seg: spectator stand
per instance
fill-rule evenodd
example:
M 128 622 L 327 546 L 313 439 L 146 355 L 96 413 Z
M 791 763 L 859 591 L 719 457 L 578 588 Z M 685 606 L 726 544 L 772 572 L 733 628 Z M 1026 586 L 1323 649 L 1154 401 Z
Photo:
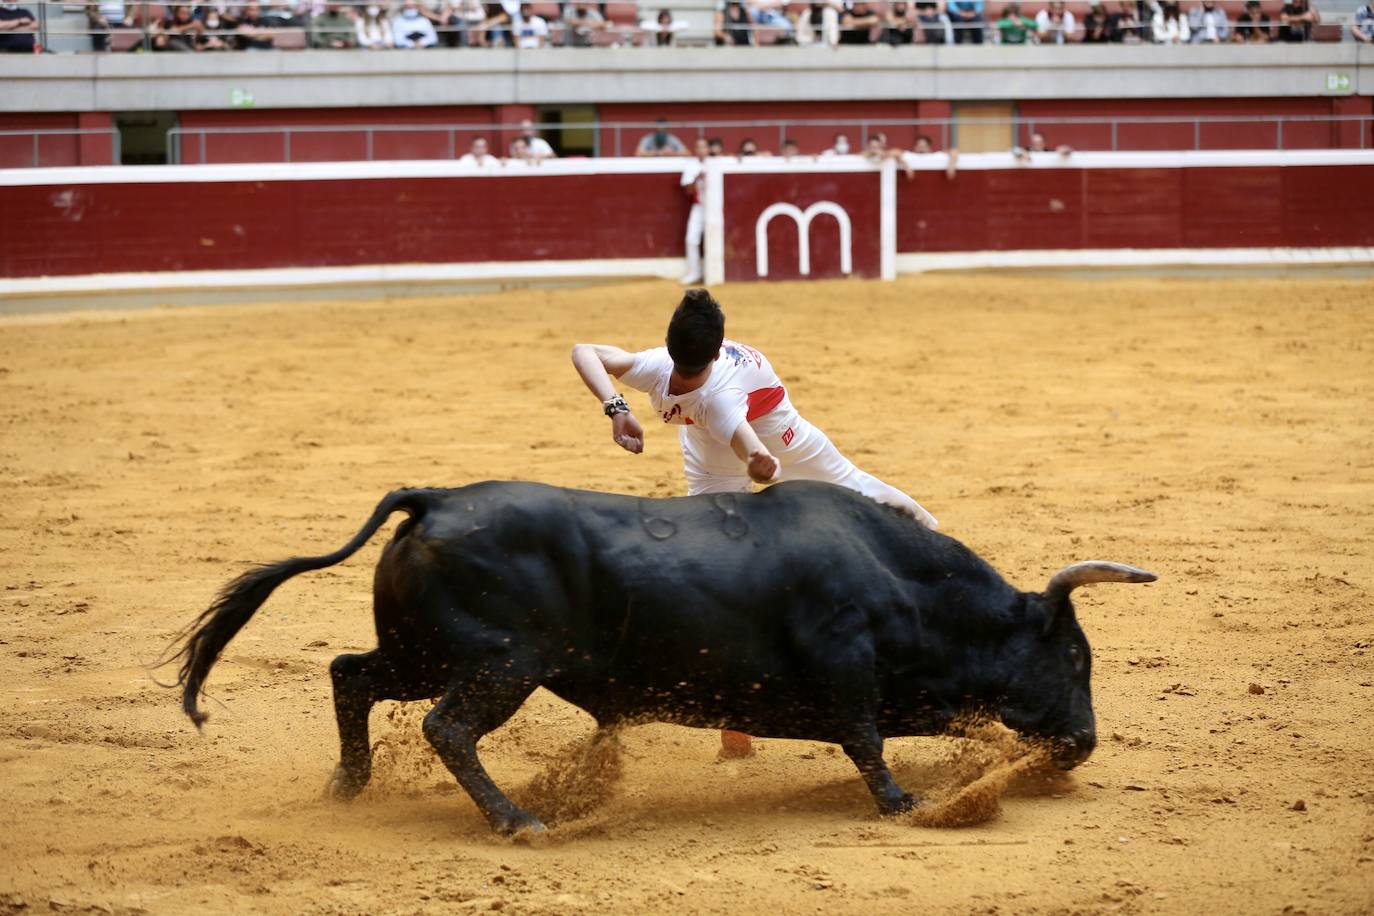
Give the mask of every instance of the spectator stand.
M 46 51 L 75 52 L 95 50 L 101 43 L 108 52 L 153 52 L 155 35 L 172 5 L 138 0 L 123 5 L 128 23 L 111 23 L 108 29 L 93 27 L 86 14 L 86 5 L 50 0 L 35 0 L 25 5 L 39 13 L 38 45 Z M 684 28 L 674 30 L 673 44 L 683 47 L 701 47 L 722 44 L 717 30 L 715 0 L 663 0 L 650 6 L 633 0 L 609 0 L 589 4 L 604 16 L 604 27 L 591 31 L 589 47 L 651 46 L 655 43 L 652 22 L 661 10 L 668 9 Z M 305 50 L 311 18 L 323 8 L 322 0 L 294 0 L 294 5 L 264 3 L 264 8 L 282 25 L 267 32 L 274 50 Z M 1360 0 L 1321 0 L 1313 4 L 1322 20 L 1312 31 L 1312 41 L 1335 42 L 1351 40 L 1348 29 Z M 812 3 L 792 1 L 783 7 L 791 25 L 787 27 L 755 23 L 744 27 L 752 33 L 752 45 L 759 47 L 796 43 L 795 25 L 812 14 Z M 549 47 L 572 45 L 563 15 L 570 3 L 543 0 L 530 4 L 533 14 L 542 17 L 549 25 Z M 955 20 L 949 24 L 954 33 L 979 30 L 983 43 L 997 43 L 999 33 L 996 24 L 1006 11 L 1008 0 L 987 0 L 981 23 L 969 25 Z M 440 46 L 474 48 L 498 43 L 476 39 L 455 19 L 435 26 L 441 37 Z M 1075 20 L 1075 31 L 1064 43 L 1081 43 L 1085 33 L 1083 27 L 1092 5 L 1091 0 L 1066 0 L 1065 7 Z M 1138 14 L 1137 39 L 1149 42 L 1153 0 L 1128 0 Z M 859 44 L 879 44 L 891 36 L 885 25 L 875 25 L 841 40 Z M 939 29 L 922 28 L 908 12 L 912 43 L 945 42 Z M 886 23 L 897 4 L 913 12 L 916 4 L 904 0 L 876 0 L 871 5 Z M 1232 27 L 1244 9 L 1246 0 L 1216 0 Z M 1277 30 L 1283 0 L 1262 0 L 1261 6 L 1272 27 Z M 1032 18 L 1050 6 L 1048 0 L 1020 3 L 1022 14 Z M 340 0 L 351 14 L 376 0 Z M 204 33 L 234 43 L 234 31 L 207 28 Z M 382 7 L 392 13 L 400 8 L 399 0 L 383 0 Z M 1188 0 L 1180 5 L 1185 15 L 1200 4 L 1200 0 Z M 1117 0 L 1103 0 L 1109 13 L 1117 10 Z M 450 9 L 447 0 L 438 9 Z

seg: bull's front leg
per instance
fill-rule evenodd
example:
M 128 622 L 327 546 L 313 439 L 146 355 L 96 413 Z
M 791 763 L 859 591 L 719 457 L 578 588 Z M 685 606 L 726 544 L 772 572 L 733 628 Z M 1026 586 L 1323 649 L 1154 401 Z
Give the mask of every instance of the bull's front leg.
M 895 781 L 883 757 L 883 740 L 875 728 L 870 728 L 840 746 L 855 764 L 874 798 L 881 815 L 888 816 L 911 810 L 916 803 L 914 797 L 902 789 Z

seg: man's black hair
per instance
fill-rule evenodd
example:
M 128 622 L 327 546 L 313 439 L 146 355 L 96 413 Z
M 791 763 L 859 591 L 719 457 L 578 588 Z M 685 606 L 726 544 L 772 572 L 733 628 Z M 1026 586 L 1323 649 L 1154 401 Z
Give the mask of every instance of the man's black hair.
M 725 317 L 718 302 L 705 289 L 697 288 L 686 291 L 669 324 L 666 339 L 667 348 L 677 370 L 681 375 L 694 376 L 704 369 L 716 358 L 723 343 Z

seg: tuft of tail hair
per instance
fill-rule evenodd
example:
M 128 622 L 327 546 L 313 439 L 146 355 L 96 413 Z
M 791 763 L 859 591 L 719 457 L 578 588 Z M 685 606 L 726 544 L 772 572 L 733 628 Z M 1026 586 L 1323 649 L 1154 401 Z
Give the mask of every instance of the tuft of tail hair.
M 397 490 L 383 498 L 372 515 L 352 540 L 335 552 L 323 556 L 294 558 L 254 568 L 236 578 L 223 588 L 213 603 L 173 640 L 174 645 L 181 641 L 180 648 L 164 660 L 163 664 L 180 663 L 176 681 L 169 686 L 181 686 L 183 710 L 199 730 L 208 717 L 198 706 L 208 674 L 224 649 L 278 586 L 300 573 L 326 568 L 344 561 L 362 547 L 397 509 L 408 511 L 413 521 L 422 518 L 429 505 L 425 490 Z

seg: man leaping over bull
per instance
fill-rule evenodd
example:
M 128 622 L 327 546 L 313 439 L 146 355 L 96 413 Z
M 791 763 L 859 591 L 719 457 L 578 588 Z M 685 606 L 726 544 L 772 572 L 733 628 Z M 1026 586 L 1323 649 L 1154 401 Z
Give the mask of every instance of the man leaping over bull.
M 574 366 L 611 421 L 613 441 L 635 455 L 643 451 L 643 429 L 610 377 L 646 394 L 665 423 L 677 426 L 689 494 L 750 492 L 753 483 L 767 484 L 786 479 L 819 480 L 843 486 L 900 509 L 932 529 L 938 521 L 909 496 L 853 465 L 820 430 L 798 415 L 771 364 L 759 350 L 724 338 L 725 317 L 718 302 L 704 289 L 690 289 L 675 310 L 667 330 L 666 345 L 634 353 L 610 345 L 578 344 L 571 350 Z M 722 731 L 722 754 L 729 758 L 753 753 L 747 734 Z

